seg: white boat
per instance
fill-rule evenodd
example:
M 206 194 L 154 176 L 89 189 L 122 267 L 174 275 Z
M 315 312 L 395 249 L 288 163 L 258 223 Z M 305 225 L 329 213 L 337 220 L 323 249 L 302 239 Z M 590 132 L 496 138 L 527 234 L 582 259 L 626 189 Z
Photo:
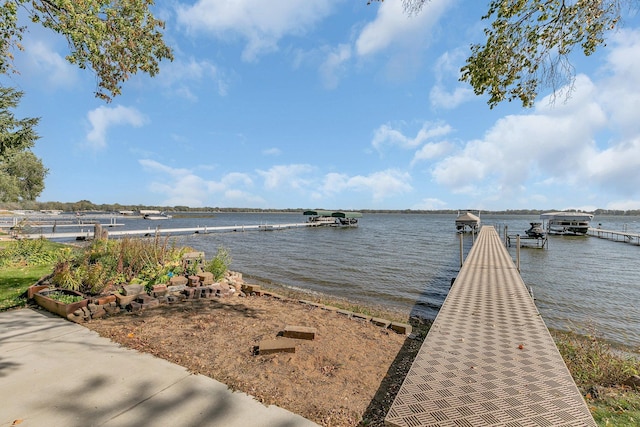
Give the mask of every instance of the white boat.
M 571 235 L 585 235 L 589 229 L 590 223 L 594 215 L 592 214 L 581 212 L 563 212 L 550 212 L 541 214 L 539 218 L 546 222 L 546 229 L 549 234 L 562 235 L 566 234 Z
M 336 224 L 336 218 L 332 217 L 322 216 L 313 216 L 315 217 L 310 217 L 308 220 L 309 223 L 313 223 L 319 225 L 331 225 Z
M 162 212 L 161 213 L 155 214 L 145 214 L 143 217 L 143 219 L 152 220 L 163 220 L 172 218 L 173 217 Z
M 478 232 L 480 225 L 480 218 L 472 213 L 467 211 L 463 213 L 458 212 L 458 215 L 455 222 L 456 228 L 459 233 L 463 233 L 467 231 L 474 232 Z

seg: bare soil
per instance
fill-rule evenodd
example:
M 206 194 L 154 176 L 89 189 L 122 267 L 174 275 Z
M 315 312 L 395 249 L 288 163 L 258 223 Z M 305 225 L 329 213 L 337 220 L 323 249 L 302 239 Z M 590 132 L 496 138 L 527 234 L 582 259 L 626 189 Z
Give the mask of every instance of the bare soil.
M 267 405 L 274 404 L 303 416 L 323 426 L 382 426 L 387 412 L 426 334 L 427 326 L 414 324 L 414 337 L 409 337 L 361 320 L 353 320 L 342 314 L 301 303 L 297 299 L 282 300 L 266 296 L 233 297 L 186 302 L 143 311 L 137 314 L 122 314 L 85 323 L 86 327 L 127 347 L 152 354 L 185 367 L 191 372 L 208 376 L 226 384 L 232 389 L 247 393 Z M 256 354 L 256 348 L 262 340 L 275 339 L 287 325 L 312 327 L 317 329 L 316 340 L 296 340 L 296 353 Z

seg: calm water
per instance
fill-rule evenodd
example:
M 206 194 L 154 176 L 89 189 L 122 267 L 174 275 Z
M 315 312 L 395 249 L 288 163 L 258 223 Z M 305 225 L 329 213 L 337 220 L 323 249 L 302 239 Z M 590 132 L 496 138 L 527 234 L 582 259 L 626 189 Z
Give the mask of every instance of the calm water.
M 381 214 L 367 214 L 361 219 L 359 228 L 305 228 L 263 232 L 232 232 L 180 237 L 180 242 L 205 252 L 209 259 L 221 245 L 228 249 L 233 259 L 231 268 L 251 277 L 309 291 L 342 297 L 366 304 L 383 305 L 407 311 L 426 318 L 434 318 L 445 298 L 452 279 L 459 269 L 459 238 L 454 229 L 455 215 Z M 640 347 L 640 285 L 638 281 L 640 262 L 640 247 L 588 237 L 550 236 L 548 249 L 521 248 L 521 274 L 526 284 L 532 288 L 536 303 L 547 325 L 554 328 L 587 331 L 592 327 L 601 335 L 614 342 Z M 153 222 L 136 219 L 118 219 L 126 228 L 169 227 L 268 224 L 302 222 L 307 218 L 300 214 L 229 214 L 221 213 L 212 218 L 182 218 Z M 539 221 L 537 216 L 494 216 L 482 215 L 483 225 L 494 225 L 500 232 L 506 225 L 510 233 L 524 233 L 531 221 Z M 602 224 L 603 229 L 640 231 L 640 217 L 595 217 L 591 225 Z M 464 245 L 465 255 L 471 245 L 471 237 L 466 235 Z M 510 252 L 515 259 L 515 248 L 509 248 Z

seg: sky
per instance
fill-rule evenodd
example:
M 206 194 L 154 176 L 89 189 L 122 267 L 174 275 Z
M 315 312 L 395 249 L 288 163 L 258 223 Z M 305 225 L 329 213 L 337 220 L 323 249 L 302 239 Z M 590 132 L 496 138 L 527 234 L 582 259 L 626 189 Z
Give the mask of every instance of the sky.
M 62 36 L 32 25 L 14 62 L 20 73 L 2 81 L 25 92 L 16 117 L 41 117 L 37 130 L 40 137 L 33 150 L 49 170 L 39 201 L 75 202 L 85 199 L 97 204 L 283 209 L 494 209 L 640 209 L 640 17 L 626 10 L 622 27 L 607 34 L 606 45 L 590 57 L 572 56 L 576 78 L 569 98 L 544 88 L 531 109 L 514 102 L 488 108 L 486 96 L 478 96 L 459 77 L 471 44 L 481 42 L 488 1 L 430 0 L 420 15 L 407 16 L 398 0 L 367 5 L 367 0 L 190 0 L 156 1 L 152 11 L 166 22 L 165 41 L 174 49 L 174 62 L 162 61 L 159 76 L 135 75 L 123 85 L 123 94 L 108 103 L 94 97 L 97 77 L 89 70 L 80 70 L 64 60 L 69 48 Z

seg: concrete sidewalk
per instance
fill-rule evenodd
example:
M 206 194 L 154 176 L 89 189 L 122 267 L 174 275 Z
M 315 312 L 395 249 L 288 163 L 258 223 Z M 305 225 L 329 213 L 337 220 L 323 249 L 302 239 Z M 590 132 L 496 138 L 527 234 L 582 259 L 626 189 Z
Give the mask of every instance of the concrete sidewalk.
M 313 422 L 276 406 L 264 406 L 249 395 L 230 391 L 226 385 L 204 376 L 191 374 L 184 368 L 153 356 L 124 348 L 79 325 L 43 311 L 28 309 L 0 312 L 0 427 L 15 425 L 26 426 L 63 426 L 67 427 L 106 426 L 212 426 L 237 427 L 254 426 L 277 427 L 318 426 Z

